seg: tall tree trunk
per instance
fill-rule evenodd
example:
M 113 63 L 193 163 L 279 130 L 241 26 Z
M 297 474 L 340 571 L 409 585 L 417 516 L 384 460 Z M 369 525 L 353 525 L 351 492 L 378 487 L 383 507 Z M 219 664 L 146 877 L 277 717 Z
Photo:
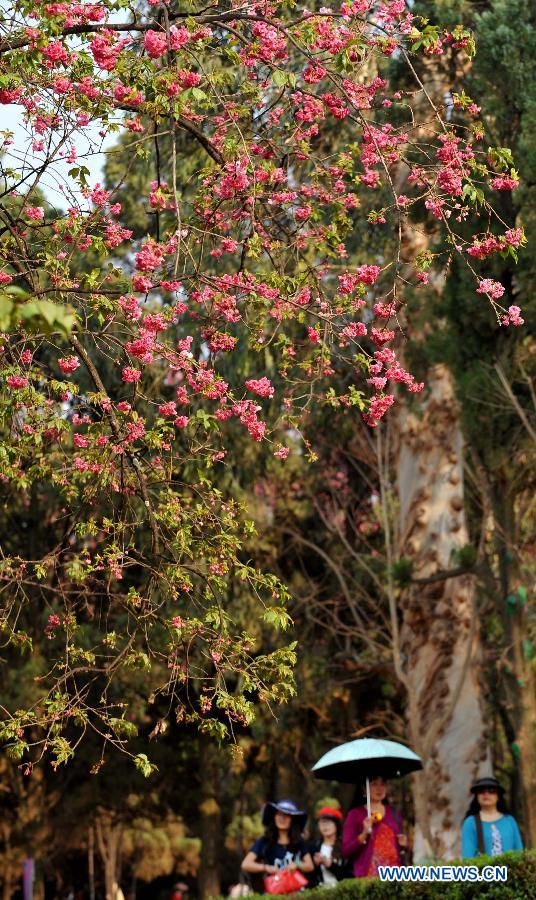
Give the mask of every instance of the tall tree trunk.
M 105 879 L 105 890 L 106 900 L 116 900 L 118 892 L 118 869 L 123 832 L 123 828 L 121 824 L 114 822 L 111 813 L 104 811 L 100 811 L 95 821 L 95 828 L 97 843 L 103 866 Z
M 217 897 L 221 894 L 220 877 L 220 849 L 222 841 L 221 826 L 221 812 L 218 796 L 218 783 L 219 779 L 218 764 L 218 749 L 208 737 L 200 734 L 200 749 L 201 797 L 199 809 L 200 819 L 201 854 L 198 881 L 199 897 L 203 900 L 210 897 Z
M 5 870 L 2 874 L 3 881 L 2 886 L 2 900 L 11 900 L 12 895 L 14 890 L 14 886 L 13 873 L 11 866 L 8 865 Z
M 523 818 L 525 825 L 525 838 L 528 846 L 534 846 L 536 839 L 536 680 L 534 666 L 531 655 L 528 651 L 527 637 L 528 629 L 527 613 L 525 605 L 521 606 L 518 599 L 519 608 L 512 614 L 512 642 L 517 690 L 515 724 L 522 786 Z
M 495 537 L 499 561 L 499 571 L 502 600 L 502 615 L 508 659 L 508 663 L 501 674 L 501 687 L 505 697 L 514 733 L 510 745 L 514 764 L 519 766 L 518 785 L 521 789 L 517 798 L 525 827 L 525 838 L 528 845 L 533 847 L 536 840 L 536 674 L 532 657 L 532 648 L 527 639 L 530 632 L 529 613 L 527 606 L 527 593 L 523 581 L 519 556 L 514 501 L 506 483 L 499 482 L 493 492 L 493 510 L 495 521 Z
M 88 827 L 88 876 L 89 900 L 95 900 L 95 879 L 94 856 L 95 836 L 93 824 Z
M 432 854 L 447 859 L 455 858 L 460 853 L 460 825 L 470 797 L 469 788 L 473 778 L 490 771 L 490 761 L 481 701 L 479 677 L 479 645 L 475 606 L 475 578 L 467 574 L 444 578 L 440 574 L 454 568 L 453 553 L 468 543 L 463 494 L 463 442 L 454 395 L 452 376 L 445 366 L 438 366 L 429 373 L 427 397 L 419 416 L 408 411 L 401 424 L 400 447 L 398 461 L 398 487 L 400 502 L 400 529 L 399 556 L 413 561 L 413 578 L 424 580 L 404 592 L 401 601 L 401 651 L 407 678 L 409 735 L 412 744 L 425 761 L 425 771 L 414 778 L 414 796 L 417 822 L 414 851 L 415 859 L 420 860 Z

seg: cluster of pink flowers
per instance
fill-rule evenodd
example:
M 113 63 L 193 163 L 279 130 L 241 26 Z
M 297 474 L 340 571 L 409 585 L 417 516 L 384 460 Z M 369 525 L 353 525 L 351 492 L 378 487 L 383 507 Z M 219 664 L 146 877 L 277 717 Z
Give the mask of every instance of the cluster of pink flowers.
M 155 337 L 153 333 L 141 330 L 138 338 L 125 344 L 125 348 L 127 352 L 134 356 L 146 365 L 148 365 L 153 362 L 155 347 Z
M 140 379 L 141 375 L 141 371 L 137 369 L 130 367 L 124 367 L 122 370 L 122 380 L 129 383 L 135 383 Z
M 496 300 L 500 299 L 503 295 L 505 291 L 504 286 L 499 282 L 497 282 L 489 278 L 480 281 L 477 289 L 477 293 L 484 294 L 493 299 Z
M 467 253 L 473 257 L 479 259 L 484 259 L 492 253 L 501 249 L 501 243 L 495 236 L 491 235 L 481 240 L 475 239 L 472 245 L 467 249 Z
M 445 205 L 445 201 L 442 199 L 431 198 L 427 198 L 425 202 L 425 206 L 436 218 L 441 220 L 444 214 L 443 212 L 443 208 Z
M 159 453 L 169 450 L 174 437 L 186 445 L 188 436 L 170 436 L 171 427 L 205 426 L 195 406 L 209 406 L 211 428 L 236 416 L 256 442 L 267 438 L 268 424 L 259 418 L 258 398 L 273 399 L 276 387 L 267 376 L 246 379 L 244 388 L 256 397 L 242 400 L 242 384 L 227 383 L 218 373 L 223 354 L 234 350 L 239 339 L 225 329 L 240 322 L 239 336 L 248 331 L 258 350 L 270 341 L 282 379 L 288 378 L 289 391 L 268 408 L 296 415 L 298 385 L 314 378 L 327 379 L 336 373 L 336 357 L 356 360 L 355 351 L 338 352 L 365 337 L 373 358 L 367 382 L 371 398 L 366 420 L 374 426 L 394 402 L 393 384 L 403 384 L 411 393 L 423 390 L 390 349 L 398 300 L 378 297 L 378 279 L 386 280 L 394 270 L 389 264 L 351 266 L 343 237 L 334 237 L 333 223 L 359 207 L 364 194 L 390 179 L 390 168 L 411 157 L 408 194 L 397 194 L 389 207 L 370 213 L 369 221 L 377 225 L 400 219 L 400 210 L 422 202 L 436 219 L 465 217 L 464 182 L 472 178 L 477 127 L 468 140 L 455 136 L 462 132 L 453 122 L 421 152 L 405 128 L 381 123 L 392 103 L 403 99 L 379 76 L 366 83 L 358 70 L 367 54 L 392 54 L 406 39 L 412 41 L 413 15 L 403 0 L 345 0 L 339 10 L 300 11 L 291 32 L 280 24 L 281 11 L 261 0 L 224 16 L 244 38 L 239 46 L 229 37 L 237 77 L 222 103 L 217 78 L 197 42 L 211 40 L 211 28 L 195 24 L 195 11 L 185 25 L 171 25 L 154 10 L 158 0 L 150 0 L 144 27 L 120 39 L 104 5 L 45 1 L 32 15 L 40 27 L 23 32 L 45 78 L 29 92 L 10 83 L 0 89 L 0 103 L 21 103 L 31 131 L 29 146 L 40 154 L 65 125 L 81 128 L 101 118 L 99 136 L 104 139 L 113 120 L 134 134 L 142 134 L 163 107 L 194 135 L 212 159 L 178 210 L 175 190 L 163 181 L 151 181 L 148 201 L 157 239 L 144 237 L 125 250 L 126 266 L 134 260 L 130 294 L 118 297 L 114 289 L 116 275 L 103 267 L 100 279 L 76 282 L 71 272 L 71 260 L 89 248 L 114 250 L 134 235 L 113 218 L 122 212 L 112 192 L 98 183 L 81 191 L 87 204 L 72 200 L 72 208 L 46 228 L 30 229 L 27 221 L 44 222 L 44 207 L 21 208 L 20 225 L 45 243 L 50 229 L 56 242 L 46 278 L 56 291 L 81 291 L 76 302 L 116 326 L 127 355 L 118 366 L 129 401 L 102 400 L 102 409 L 121 411 L 121 438 L 101 434 L 90 417 L 72 416 L 72 427 L 87 426 L 88 433 L 73 432 L 76 471 L 87 474 L 100 471 L 100 464 L 84 457 L 111 441 L 106 454 L 127 452 L 127 445 L 146 439 L 149 452 L 153 434 L 136 409 L 137 388 L 145 365 L 157 364 L 158 380 L 175 399 L 150 398 L 153 410 L 170 421 L 162 430 Z M 486 233 L 454 247 L 477 260 L 522 245 L 524 233 L 518 227 L 494 237 L 491 222 Z M 320 162 L 316 156 L 324 125 L 349 118 L 363 129 L 342 152 Z M 476 290 L 491 300 L 504 325 L 522 325 L 521 309 L 496 305 L 506 290 L 500 283 L 484 277 Z M 291 33 L 293 46 L 303 40 L 307 61 L 296 77 L 287 67 Z M 514 168 L 509 174 L 484 174 L 486 189 L 505 190 L 518 186 Z M 445 45 L 462 47 L 467 39 L 444 33 L 428 47 L 429 54 L 442 54 Z M 60 151 L 77 173 L 69 176 L 84 183 L 77 149 L 70 145 Z M 80 367 L 78 356 L 66 356 L 57 362 L 64 376 Z M 6 378 L 12 388 L 28 387 L 28 376 L 15 373 Z M 253 130 L 247 112 L 253 88 L 256 92 Z M 334 78 L 339 54 L 345 53 L 344 75 Z M 135 86 L 129 84 L 129 64 L 137 55 Z M 274 457 L 286 459 L 289 448 L 275 444 Z M 218 24 L 218 54 L 228 38 Z M 21 365 L 32 366 L 32 352 L 22 351 Z M 78 29 L 75 44 L 62 32 L 63 28 Z M 14 276 L 0 270 L 0 284 L 9 284 Z M 416 281 L 427 284 L 428 273 L 417 271 Z M 192 416 L 176 414 L 191 403 Z M 74 404 L 75 388 L 62 396 Z M 284 232 L 292 233 L 292 249 L 285 243 Z M 224 456 L 211 446 L 212 462 Z M 297 259 L 301 277 L 291 274 Z M 62 436 L 49 428 L 51 441 Z
M 106 71 L 111 72 L 115 69 L 119 55 L 122 49 L 130 43 L 129 39 L 117 40 L 115 33 L 108 29 L 104 29 L 92 38 L 90 45 L 91 52 L 96 63 L 99 67 Z
M 266 423 L 258 419 L 257 413 L 260 411 L 260 407 L 255 405 L 251 400 L 245 400 L 234 404 L 232 407 L 232 413 L 239 418 L 240 422 L 246 427 L 253 440 L 257 442 L 261 441 L 264 436 L 266 429 Z
M 375 427 L 388 410 L 394 404 L 394 395 L 390 394 L 388 394 L 381 396 L 376 396 L 372 397 L 368 412 L 363 417 L 366 423 L 371 427 Z
M 56 629 L 61 625 L 60 617 L 56 614 L 50 614 L 48 618 L 48 622 L 44 629 L 44 632 L 47 638 L 47 639 L 51 640 L 55 638 L 56 634 Z
M 247 163 L 238 161 L 234 163 L 227 163 L 224 168 L 224 174 L 214 188 L 215 194 L 223 199 L 228 199 L 232 198 L 250 186 L 251 180 L 247 172 Z
M 115 222 L 111 222 L 106 226 L 105 237 L 105 243 L 108 248 L 113 249 L 117 247 L 122 243 L 130 239 L 132 235 L 132 230 L 124 228 Z
M 498 190 L 512 190 L 518 187 L 519 183 L 519 179 L 513 177 L 507 176 L 496 176 L 491 182 L 491 188 Z
M 27 377 L 22 375 L 9 375 L 7 378 L 7 382 L 10 387 L 14 389 L 21 389 L 29 386 L 29 381 Z
M 47 64 L 51 67 L 59 63 L 69 63 L 70 59 L 70 55 L 60 40 L 56 40 L 43 47 L 41 51 L 47 60 Z
M 287 39 L 285 34 L 280 32 L 277 28 L 266 22 L 256 22 L 252 29 L 255 40 L 245 49 L 241 50 L 241 55 L 246 65 L 250 67 L 259 61 L 267 63 L 283 62 L 287 57 Z
M 263 397 L 272 398 L 274 394 L 274 388 L 270 381 L 267 377 L 263 377 L 260 379 L 250 379 L 246 380 L 245 385 L 248 390 L 255 393 L 259 396 Z
M 273 453 L 274 456 L 280 458 L 278 459 L 284 460 L 288 458 L 289 454 L 289 448 L 283 446 L 279 448 Z
M 77 370 L 80 366 L 80 361 L 78 356 L 73 355 L 68 357 L 60 358 L 57 360 L 59 368 L 63 374 L 71 374 Z
M 380 267 L 375 265 L 362 265 L 357 268 L 356 273 L 351 273 L 347 272 L 338 276 L 339 287 L 338 289 L 341 294 L 349 294 L 353 293 L 359 284 L 370 285 L 374 284 L 377 279 L 380 272 Z
M 374 305 L 373 310 L 374 314 L 379 318 L 383 318 L 388 319 L 395 315 L 396 309 L 396 304 L 394 301 L 386 303 L 380 301 Z
M 327 73 L 326 69 L 319 65 L 310 65 L 303 71 L 302 76 L 305 81 L 310 84 L 314 84 L 319 82 L 325 77 Z
M 344 346 L 348 344 L 348 342 L 357 340 L 358 338 L 366 336 L 367 332 L 367 326 L 362 322 L 352 322 L 342 328 L 340 335 L 340 345 Z
M 504 235 L 497 237 L 493 235 L 487 235 L 479 239 L 473 235 L 473 244 L 467 248 L 467 253 L 473 257 L 479 259 L 484 259 L 495 252 L 503 250 L 510 246 L 516 248 L 520 247 L 525 240 L 523 228 L 514 228 L 506 231 Z
M 515 326 L 519 326 L 524 324 L 524 319 L 520 316 L 521 311 L 520 307 L 515 305 L 511 305 L 508 309 L 507 314 L 503 316 L 501 320 L 503 325 L 507 326 L 511 324 Z
M 138 304 L 136 297 L 132 295 L 121 296 L 118 301 L 121 308 L 130 321 L 136 321 L 142 316 L 142 311 Z
M 169 401 L 169 402 L 159 405 L 158 410 L 161 416 L 176 416 L 177 412 L 176 401 Z
M 211 330 L 203 335 L 208 341 L 209 350 L 213 353 L 222 352 L 231 352 L 235 347 L 237 342 L 237 338 L 229 334 Z
M 414 378 L 399 362 L 394 351 L 386 348 L 374 352 L 374 363 L 370 365 L 371 376 L 366 381 L 377 391 L 383 391 L 389 380 L 399 383 L 403 383 L 411 393 L 417 393 L 423 390 L 425 384 L 416 382 Z M 376 425 L 394 402 L 394 394 L 379 394 L 371 398 L 369 410 L 364 416 L 365 421 L 372 427 Z
M 135 266 L 138 271 L 149 272 L 156 270 L 161 264 L 165 253 L 165 248 L 158 245 L 154 240 L 148 240 L 142 247 L 135 257 Z
M 172 25 L 170 29 L 169 44 L 165 32 L 150 29 L 145 33 L 144 40 L 144 48 L 151 59 L 156 59 L 162 56 L 169 50 L 180 50 L 190 41 L 199 41 L 211 37 L 212 32 L 210 28 L 206 26 L 198 28 L 195 32 L 190 32 L 186 27 Z
M 43 207 L 27 207 L 25 211 L 27 217 L 34 221 L 42 221 L 45 215 Z
M 103 188 L 99 182 L 93 188 L 90 193 L 90 197 L 93 203 L 97 206 L 103 206 L 108 203 L 111 195 L 111 192 Z M 120 212 L 120 208 L 119 206 L 118 212 Z
M 151 59 L 157 58 L 163 55 L 168 48 L 168 42 L 165 32 L 157 32 L 151 29 L 145 33 L 144 40 L 144 47 Z
M 138 292 L 145 293 L 151 290 L 153 286 L 153 282 L 147 276 L 141 275 L 135 275 L 132 279 L 132 286 L 133 290 Z

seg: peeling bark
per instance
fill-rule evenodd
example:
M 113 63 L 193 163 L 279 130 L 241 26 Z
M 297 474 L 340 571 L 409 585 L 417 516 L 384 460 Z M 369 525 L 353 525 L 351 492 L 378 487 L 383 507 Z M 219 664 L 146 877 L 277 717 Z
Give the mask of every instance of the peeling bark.
M 97 844 L 103 865 L 105 880 L 105 892 L 106 900 L 117 900 L 120 890 L 118 882 L 119 874 L 119 864 L 123 834 L 123 825 L 114 821 L 111 813 L 100 811 L 95 821 L 95 829 Z
M 533 846 L 536 839 L 536 671 L 530 654 L 526 652 L 525 642 L 530 632 L 530 608 L 516 593 L 523 582 L 521 559 L 518 547 L 520 542 L 518 522 L 522 512 L 516 508 L 515 499 L 509 491 L 507 481 L 499 481 L 491 492 L 494 521 L 494 534 L 499 564 L 499 574 L 500 588 L 503 601 L 501 608 L 507 654 L 500 681 L 500 687 L 508 708 L 512 732 L 507 734 L 518 776 L 517 785 L 519 796 L 515 796 L 525 825 L 525 839 L 528 846 Z M 513 598 L 514 604 L 511 609 L 507 600 L 508 595 Z
M 201 900 L 211 897 L 217 897 L 221 895 L 220 873 L 221 839 L 222 832 L 221 809 L 219 804 L 218 791 L 219 774 L 218 769 L 218 749 L 212 743 L 209 737 L 205 735 L 200 735 L 200 751 L 201 795 L 199 808 L 200 822 L 201 852 L 200 866 L 198 876 L 198 889 Z
M 431 855 L 452 859 L 460 854 L 460 825 L 470 797 L 469 790 L 472 780 L 491 771 L 490 759 L 481 699 L 478 628 L 475 609 L 475 577 L 469 573 L 409 588 L 402 596 L 400 645 L 408 692 L 408 720 L 410 741 L 425 763 L 425 772 L 414 777 L 414 797 L 417 821 L 414 854 L 417 861 Z M 438 366 L 428 374 L 429 395 L 418 416 L 408 410 L 401 425 L 398 477 L 400 505 L 400 535 L 398 556 L 412 559 L 414 578 L 426 578 L 453 568 L 452 554 L 468 543 L 463 494 L 463 442 L 450 372 L 443 366 Z

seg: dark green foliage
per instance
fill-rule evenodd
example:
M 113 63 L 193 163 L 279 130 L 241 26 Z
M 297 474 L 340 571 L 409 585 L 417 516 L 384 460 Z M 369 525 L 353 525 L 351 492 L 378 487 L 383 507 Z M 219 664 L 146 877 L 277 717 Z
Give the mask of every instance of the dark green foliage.
M 536 851 L 530 851 L 521 853 L 509 853 L 493 857 L 481 857 L 477 860 L 463 860 L 460 865 L 478 865 L 479 869 L 485 866 L 507 865 L 508 869 L 508 882 L 421 882 L 415 883 L 389 882 L 367 879 L 356 879 L 343 881 L 336 888 L 327 891 L 324 887 L 307 892 L 307 897 L 313 900 L 320 900 L 329 896 L 330 900 L 391 900 L 409 900 L 415 898 L 422 900 L 434 900 L 438 898 L 445 900 L 471 900 L 475 897 L 485 897 L 489 900 L 533 900 L 536 896 Z

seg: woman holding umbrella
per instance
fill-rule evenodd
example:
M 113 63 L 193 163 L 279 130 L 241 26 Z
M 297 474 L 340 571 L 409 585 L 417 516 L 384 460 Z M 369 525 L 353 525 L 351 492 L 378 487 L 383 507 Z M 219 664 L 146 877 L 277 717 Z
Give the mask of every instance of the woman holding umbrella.
M 370 795 L 370 816 L 365 803 L 365 796 L 361 797 L 361 803 L 350 810 L 344 824 L 342 842 L 343 856 L 352 862 L 354 877 L 373 877 L 378 875 L 378 867 L 383 866 L 396 866 L 401 864 L 400 849 L 407 847 L 407 838 L 403 833 L 401 817 L 389 804 L 387 798 L 388 784 L 381 775 L 369 777 Z
M 407 846 L 407 838 L 403 835 L 401 819 L 387 802 L 387 778 L 399 777 L 422 769 L 422 762 L 414 752 L 400 743 L 377 738 L 363 738 L 345 743 L 327 752 L 313 767 L 314 776 L 324 779 L 354 784 L 365 782 L 366 798 L 362 796 L 360 804 L 350 810 L 343 828 L 342 851 L 344 856 L 352 862 L 355 877 L 373 876 L 378 874 L 378 867 L 382 865 L 400 865 L 400 849 Z

